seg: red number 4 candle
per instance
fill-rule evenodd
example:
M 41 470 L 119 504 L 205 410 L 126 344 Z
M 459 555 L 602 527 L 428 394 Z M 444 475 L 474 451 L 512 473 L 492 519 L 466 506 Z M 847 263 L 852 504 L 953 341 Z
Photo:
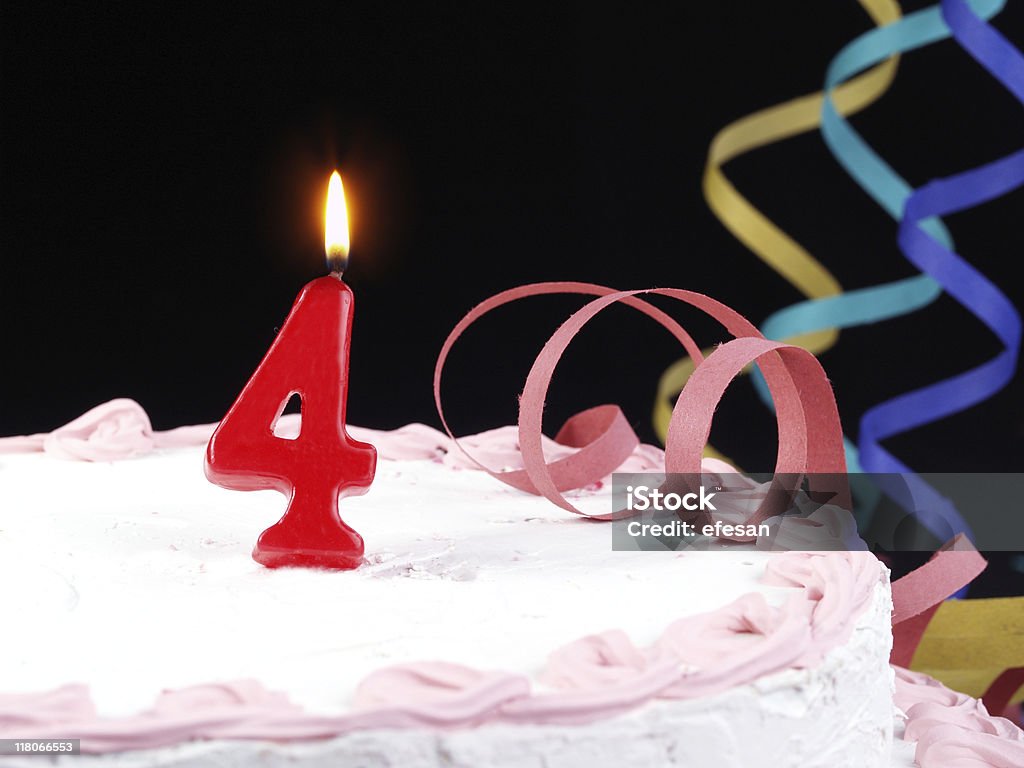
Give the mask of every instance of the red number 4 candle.
M 345 420 L 353 293 L 340 277 L 347 263 L 349 245 L 347 218 L 340 175 L 332 174 L 327 197 L 326 248 L 331 274 L 311 281 L 301 291 L 272 346 L 210 439 L 205 462 L 206 477 L 215 484 L 234 490 L 276 489 L 290 498 L 283 518 L 259 536 L 252 558 L 268 567 L 294 566 L 351 569 L 362 563 L 363 539 L 341 519 L 338 507 L 340 497 L 365 493 L 374 478 L 377 451 L 371 445 L 355 441 L 346 433 Z M 301 427 L 297 439 L 277 437 L 273 430 L 289 399 L 297 393 L 301 400 Z

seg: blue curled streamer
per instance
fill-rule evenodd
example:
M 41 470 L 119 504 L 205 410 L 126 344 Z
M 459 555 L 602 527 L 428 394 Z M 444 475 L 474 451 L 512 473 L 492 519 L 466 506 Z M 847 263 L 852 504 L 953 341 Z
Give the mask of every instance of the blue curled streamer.
M 871 30 L 847 44 L 830 63 L 827 74 L 822 113 L 821 129 L 827 145 L 844 168 L 893 218 L 899 219 L 905 202 L 912 192 L 910 185 L 876 154 L 835 110 L 831 97 L 835 88 L 861 71 L 895 54 L 910 51 L 947 38 L 952 33 L 942 16 L 941 8 L 937 5 L 909 15 L 891 25 Z M 930 303 L 941 294 L 942 286 L 929 275 L 923 274 L 885 284 L 846 292 L 836 297 L 803 301 L 774 313 L 762 324 L 762 330 L 769 338 L 780 338 L 830 327 L 845 328 L 874 323 L 918 310 Z M 928 217 L 922 224 L 926 231 L 942 244 L 952 249 L 952 239 L 940 219 Z M 878 490 L 861 482 L 856 489 L 860 513 L 869 512 L 877 502 Z M 982 16 L 991 17 L 1004 7 L 1004 0 L 975 0 L 973 5 Z M 848 467 L 853 474 L 863 471 L 857 447 L 846 439 Z M 948 504 L 943 504 L 944 516 L 954 531 L 966 531 L 966 525 Z M 770 405 L 770 396 L 760 374 L 755 374 L 754 382 L 761 399 Z M 948 529 L 944 526 L 932 526 L 935 535 L 944 535 Z M 937 494 L 928 494 L 930 503 L 937 504 Z
M 908 52 L 948 38 L 952 34 L 942 18 L 941 8 L 937 5 L 908 15 L 893 24 L 873 29 L 850 42 L 832 59 L 826 77 L 821 126 L 824 139 L 835 157 L 860 186 L 894 218 L 899 220 L 905 200 L 913 190 L 852 128 L 834 107 L 831 96 L 837 87 L 860 72 L 896 54 Z M 926 274 L 889 283 L 850 291 L 834 297 L 802 301 L 773 313 L 762 325 L 762 331 L 770 338 L 780 338 L 831 327 L 845 328 L 874 323 L 914 311 L 928 304 L 941 294 L 941 286 Z M 952 248 L 952 239 L 942 222 L 936 219 L 927 223 L 931 233 Z M 1003 8 L 1006 0 L 985 0 L 975 4 L 985 16 L 991 17 Z M 762 377 L 757 376 L 754 383 L 763 399 L 770 403 Z
M 897 239 L 907 260 L 941 284 L 944 290 L 995 334 L 1005 349 L 989 361 L 955 376 L 892 398 L 868 410 L 861 418 L 859 447 L 862 464 L 871 472 L 886 473 L 911 471 L 879 444 L 881 440 L 949 416 L 989 398 L 1005 386 L 1015 375 L 1022 333 L 1021 317 L 1014 305 L 991 281 L 927 231 L 923 223 L 932 217 L 958 212 L 993 199 L 1024 185 L 1024 148 L 1000 159 L 958 174 L 933 181 L 915 190 L 906 201 Z M 941 11 L 957 42 L 1024 105 L 1024 55 L 961 0 L 942 0 Z M 907 477 L 910 494 L 919 510 L 921 522 L 930 528 L 941 524 L 939 514 L 934 514 L 931 505 L 943 501 L 932 488 L 912 474 Z

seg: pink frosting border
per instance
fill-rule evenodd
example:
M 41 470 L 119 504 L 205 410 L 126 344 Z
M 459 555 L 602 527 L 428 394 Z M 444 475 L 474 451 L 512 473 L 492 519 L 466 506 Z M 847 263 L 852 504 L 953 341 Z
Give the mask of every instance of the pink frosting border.
M 49 433 L 0 438 L 0 454 L 38 452 L 62 459 L 92 462 L 124 460 L 146 455 L 156 450 L 205 445 L 216 427 L 215 423 L 182 427 L 166 431 L 154 431 L 147 413 L 135 400 L 119 398 L 97 406 L 65 425 Z M 376 430 L 353 426 L 346 427 L 353 439 L 374 443 L 380 458 L 388 460 L 432 459 L 454 468 L 479 470 L 479 466 L 455 447 L 454 441 L 442 432 L 426 425 L 413 423 L 394 430 Z M 515 427 L 507 426 L 459 439 L 464 446 L 492 467 L 522 466 L 522 456 L 517 448 L 518 432 Z M 644 471 L 663 467 L 665 452 L 653 446 L 640 445 L 623 466 L 621 471 Z M 275 426 L 275 434 L 291 437 L 298 434 L 300 423 L 299 415 L 284 415 Z M 553 461 L 572 454 L 578 450 L 545 438 L 544 453 Z M 723 464 L 718 470 L 733 470 Z
M 255 681 L 237 681 L 196 686 L 162 693 L 151 708 L 131 717 L 99 718 L 85 685 L 70 685 L 42 693 L 0 695 L 0 737 L 37 738 L 79 738 L 84 752 L 101 753 L 168 746 L 192 739 L 250 739 L 295 740 L 332 737 L 367 728 L 470 727 L 484 723 L 583 724 L 610 717 L 655 699 L 689 699 L 710 695 L 782 670 L 816 666 L 827 652 L 846 640 L 874 594 L 874 586 L 885 576 L 870 553 L 824 554 L 778 553 L 770 560 L 764 581 L 795 588 L 792 597 L 780 607 L 771 607 L 760 593 L 747 594 L 719 610 L 673 622 L 651 647 L 639 648 L 620 630 L 584 637 L 552 652 L 542 676 L 550 691 L 538 691 L 527 676 L 501 671 L 485 671 L 436 660 L 385 667 L 367 675 L 357 687 L 353 712 L 337 716 L 311 714 Z
M 920 768 L 1019 768 L 1024 765 L 1024 732 L 1008 719 L 990 715 L 981 701 L 951 690 L 929 676 L 894 666 L 896 677 L 894 701 L 906 716 L 904 740 L 916 742 L 915 759 Z
M 353 712 L 338 716 L 315 715 L 253 681 L 214 683 L 161 693 L 150 709 L 130 717 L 99 718 L 86 685 L 69 685 L 42 693 L 0 694 L 0 737 L 81 739 L 83 752 L 102 753 L 167 746 L 194 739 L 255 739 L 294 740 L 331 737 L 371 728 L 468 727 L 487 722 L 554 724 L 583 724 L 619 714 L 651 700 L 693 698 L 710 695 L 785 669 L 813 667 L 831 649 L 846 641 L 883 575 L 872 555 L 857 551 L 822 556 L 809 553 L 779 553 L 770 561 L 765 581 L 794 588 L 794 594 L 782 607 L 771 607 L 759 593 L 748 594 L 719 610 L 673 622 L 650 648 L 638 648 L 621 630 L 585 637 L 552 652 L 541 678 L 551 691 L 537 691 L 526 676 L 500 671 L 482 671 L 447 662 L 427 661 L 384 668 L 369 674 L 358 687 Z M 897 668 L 896 704 L 908 713 L 906 739 L 918 741 L 917 759 L 922 768 L 953 765 L 1009 767 L 1024 764 L 1024 734 L 1009 721 L 989 716 L 980 702 L 948 690 L 928 677 Z M 144 410 L 132 400 L 120 399 L 102 405 L 49 434 L 0 439 L 0 453 L 42 451 L 59 458 L 89 461 L 124 460 L 160 449 L 204 444 L 215 424 L 155 432 Z M 350 427 L 353 438 L 373 441 L 384 459 L 433 459 L 458 469 L 476 468 L 444 433 L 415 423 L 389 433 Z M 464 439 L 490 466 L 514 466 L 521 462 L 511 426 Z M 655 447 L 640 446 L 622 471 L 640 471 L 662 467 L 663 453 Z M 285 416 L 278 425 L 279 435 L 297 431 L 298 418 Z M 544 452 L 554 459 L 573 450 L 548 440 Z

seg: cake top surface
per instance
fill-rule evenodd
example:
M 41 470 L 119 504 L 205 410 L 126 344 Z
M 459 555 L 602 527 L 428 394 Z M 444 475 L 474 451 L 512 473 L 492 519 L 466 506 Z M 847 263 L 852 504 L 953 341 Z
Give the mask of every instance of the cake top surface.
M 441 459 L 383 460 L 370 493 L 342 501 L 343 517 L 367 537 L 368 563 L 352 572 L 287 569 L 268 571 L 247 556 L 255 536 L 281 515 L 285 501 L 275 492 L 232 493 L 209 484 L 203 476 L 201 447 L 167 449 L 131 460 L 108 463 L 68 462 L 42 454 L 4 456 L 0 462 L 4 512 L 0 535 L 0 569 L 5 601 L 22 630 L 7 639 L 0 669 L 7 690 L 37 690 L 74 681 L 88 682 L 101 715 L 144 710 L 161 690 L 226 679 L 254 678 L 316 712 L 337 712 L 350 708 L 357 683 L 376 667 L 433 659 L 536 676 L 552 651 L 585 635 L 619 628 L 641 647 L 653 643 L 671 620 L 717 609 L 755 591 L 776 607 L 791 598 L 794 588 L 761 583 L 769 555 L 761 552 L 612 552 L 610 526 L 566 515 L 543 500 L 502 485 L 483 473 Z M 573 493 L 580 507 L 609 505 L 607 487 L 594 487 Z M 636 468 L 646 465 L 642 450 L 631 460 Z
M 253 536 L 280 516 L 285 502 L 276 492 L 234 493 L 206 483 L 200 468 L 209 425 L 153 434 L 143 412 L 119 404 L 112 419 L 0 444 L 0 584 L 17 630 L 7 634 L 1 664 L 0 721 L 12 715 L 36 736 L 66 734 L 70 722 L 90 752 L 173 744 L 192 736 L 283 739 L 324 737 L 362 728 L 476 724 L 490 720 L 568 724 L 595 721 L 654 699 L 696 699 L 752 682 L 762 692 L 800 684 L 801 674 L 847 640 L 862 615 L 886 622 L 888 596 L 885 569 L 867 552 L 771 553 L 745 547 L 709 552 L 615 552 L 608 525 L 565 514 L 544 500 L 502 485 L 453 450 L 442 434 L 417 424 L 389 433 L 352 429 L 382 449 L 377 479 L 367 496 L 343 500 L 343 515 L 367 535 L 369 562 L 354 572 L 262 568 L 247 556 Z M 517 466 L 517 432 L 506 428 L 466 440 L 493 467 Z M 588 514 L 603 514 L 610 503 L 607 479 L 570 493 L 572 503 Z M 664 466 L 660 450 L 640 445 L 620 469 L 631 472 L 658 471 Z M 279 426 L 282 435 L 297 430 L 296 420 L 286 417 Z M 547 442 L 550 458 L 570 450 Z

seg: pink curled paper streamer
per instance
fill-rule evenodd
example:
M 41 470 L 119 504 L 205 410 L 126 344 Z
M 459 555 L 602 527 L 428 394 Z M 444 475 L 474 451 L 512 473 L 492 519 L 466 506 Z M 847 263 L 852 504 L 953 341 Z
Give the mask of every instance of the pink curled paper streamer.
M 1024 684 L 1024 667 L 1012 667 L 1005 670 L 992 682 L 981 697 L 987 706 L 998 712 L 1007 711 L 1011 706 L 1010 702 L 1014 695 Z M 1015 705 L 1016 710 L 1013 714 L 1013 719 L 1020 722 L 1020 705 Z
M 434 371 L 434 402 L 448 437 L 475 463 L 497 479 L 519 489 L 542 496 L 567 511 L 601 520 L 623 516 L 621 511 L 605 515 L 586 515 L 565 498 L 562 491 L 581 487 L 606 476 L 621 464 L 639 442 L 617 406 L 600 406 L 572 417 L 560 434 L 573 432 L 581 449 L 573 456 L 547 463 L 542 446 L 542 416 L 547 390 L 557 363 L 574 336 L 601 310 L 620 301 L 645 313 L 669 330 L 699 364 L 674 406 L 666 440 L 665 465 L 667 472 L 700 474 L 701 454 L 709 433 L 714 412 L 728 384 L 751 362 L 758 361 L 775 400 L 779 437 L 776 472 L 797 476 L 813 473 L 811 489 L 833 492 L 836 504 L 849 506 L 849 488 L 817 487 L 829 473 L 838 481 L 845 472 L 840 422 L 833 394 L 819 362 L 803 348 L 765 339 L 753 324 L 729 307 L 703 294 L 677 289 L 658 288 L 623 292 L 595 284 L 572 282 L 527 284 L 498 294 L 475 307 L 454 328 L 442 346 Z M 524 470 L 498 471 L 475 459 L 455 437 L 445 417 L 441 396 L 441 380 L 446 359 L 455 342 L 470 325 L 493 309 L 522 298 L 558 292 L 599 296 L 572 315 L 549 339 L 531 367 L 520 400 L 518 423 Z M 737 338 L 720 346 L 705 360 L 690 336 L 671 318 L 638 297 L 643 294 L 663 295 L 697 307 L 723 324 Z M 768 515 L 768 508 L 760 508 L 754 519 L 760 521 Z
M 893 583 L 892 588 L 894 608 L 893 613 L 893 647 L 890 659 L 893 664 L 909 666 L 928 624 L 942 602 L 966 586 L 983 571 L 987 563 L 964 534 L 958 534 L 934 553 L 928 562 Z
M 620 466 L 639 441 L 617 406 L 599 406 L 572 417 L 558 434 L 565 436 L 571 434 L 580 452 L 551 463 L 547 479 L 555 487 L 546 497 L 560 506 L 582 515 L 559 492 L 583 487 L 607 475 Z M 443 344 L 436 363 L 433 382 L 435 404 L 446 434 L 470 461 L 499 480 L 524 491 L 538 493 L 534 478 L 538 474 L 535 450 L 522 453 L 526 469 L 502 472 L 491 468 L 471 454 L 455 436 L 447 422 L 441 400 L 440 387 L 444 365 L 455 342 L 472 323 L 495 308 L 527 296 L 567 293 L 603 296 L 615 293 L 614 289 L 589 283 L 558 282 L 528 285 L 504 291 L 482 302 L 470 311 L 453 329 Z M 632 298 L 626 303 L 639 309 L 663 325 L 698 360 L 702 359 L 700 349 L 685 330 L 664 312 L 639 299 Z M 538 405 L 534 398 L 526 401 L 529 410 Z M 545 472 L 549 470 L 541 451 L 541 459 Z M 524 402 L 521 398 L 519 411 L 522 415 Z

